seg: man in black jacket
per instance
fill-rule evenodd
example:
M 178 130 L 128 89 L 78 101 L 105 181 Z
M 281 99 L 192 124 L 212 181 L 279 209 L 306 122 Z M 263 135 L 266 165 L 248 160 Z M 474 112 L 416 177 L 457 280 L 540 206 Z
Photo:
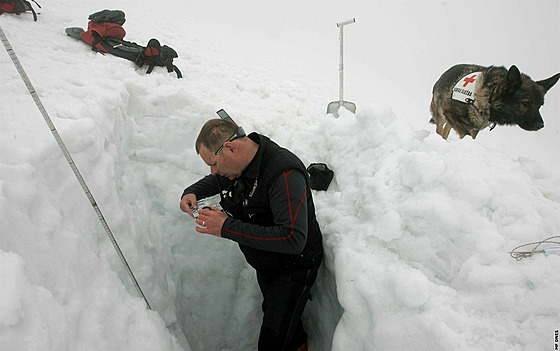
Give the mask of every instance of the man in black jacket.
M 305 167 L 298 157 L 286 149 L 282 148 L 265 136 L 255 133 L 246 135 L 241 127 L 227 120 L 214 119 L 208 121 L 202 128 L 196 141 L 196 151 L 211 170 L 210 174 L 184 190 L 179 208 L 193 217 L 192 208 L 198 210 L 196 231 L 236 241 L 249 264 L 256 270 L 258 283 L 263 295 L 263 318 L 258 345 L 259 351 L 285 351 L 306 350 L 307 336 L 302 325 L 301 317 L 309 295 L 309 291 L 315 280 L 323 256 L 322 235 L 316 218 L 308 174 Z M 196 201 L 220 193 L 223 212 L 216 208 L 198 209 Z

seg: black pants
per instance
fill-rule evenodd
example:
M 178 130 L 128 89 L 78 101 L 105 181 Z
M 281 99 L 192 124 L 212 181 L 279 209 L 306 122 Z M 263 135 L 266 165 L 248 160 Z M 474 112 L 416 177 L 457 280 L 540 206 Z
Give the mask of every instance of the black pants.
M 309 296 L 309 291 L 316 279 L 322 256 L 318 256 L 305 266 L 296 267 L 288 272 L 277 274 L 257 272 L 258 283 L 264 298 L 262 306 L 264 315 L 259 338 L 258 351 L 295 351 L 307 340 L 307 335 L 303 328 L 301 317 Z

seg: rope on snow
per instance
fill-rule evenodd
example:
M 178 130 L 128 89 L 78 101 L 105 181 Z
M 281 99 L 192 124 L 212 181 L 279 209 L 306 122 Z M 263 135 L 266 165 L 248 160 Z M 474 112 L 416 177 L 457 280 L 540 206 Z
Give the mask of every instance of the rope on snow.
M 40 99 L 23 68 L 0 25 L 0 38 L 7 52 L 41 113 L 50 130 L 57 142 L 72 170 L 94 209 L 100 221 L 116 251 L 122 263 L 125 268 L 138 292 L 145 302 L 148 308 L 151 309 L 149 304 L 125 258 L 103 215 L 73 160 L 63 141 L 55 127 Z
M 524 258 L 532 257 L 535 253 L 542 253 L 546 256 L 551 254 L 560 255 L 560 241 L 554 240 L 555 239 L 560 239 L 560 236 L 552 236 L 552 237 L 536 242 L 524 244 L 517 247 L 508 253 L 510 253 L 511 257 L 519 261 Z M 532 250 L 528 251 L 518 251 L 518 249 L 531 245 L 535 245 Z M 539 250 L 537 250 L 541 245 L 543 246 L 546 244 L 553 244 L 556 246 L 546 246 Z

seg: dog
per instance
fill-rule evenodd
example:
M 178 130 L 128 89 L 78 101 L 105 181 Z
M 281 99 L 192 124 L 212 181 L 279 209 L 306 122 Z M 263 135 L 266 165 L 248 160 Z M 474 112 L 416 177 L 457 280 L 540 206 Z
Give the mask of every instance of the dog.
M 544 128 L 544 123 L 539 111 L 544 102 L 544 96 L 549 89 L 556 84 L 560 77 L 560 72 L 547 79 L 535 82 L 527 75 L 520 73 L 519 69 L 514 65 L 509 68 L 492 66 L 488 67 L 470 64 L 460 64 L 452 67 L 445 72 L 434 85 L 430 110 L 432 117 L 430 122 L 436 125 L 436 131 L 446 141 L 452 128 L 459 134 L 461 139 L 468 135 L 475 139 L 479 131 L 490 126 L 490 131 L 497 125 L 517 125 L 525 130 L 534 131 Z

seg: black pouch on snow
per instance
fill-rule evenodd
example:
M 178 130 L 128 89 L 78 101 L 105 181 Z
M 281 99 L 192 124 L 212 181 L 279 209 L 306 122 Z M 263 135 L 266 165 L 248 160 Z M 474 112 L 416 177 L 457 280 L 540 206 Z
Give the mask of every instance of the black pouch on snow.
M 333 171 L 329 169 L 325 163 L 312 163 L 307 169 L 310 176 L 310 187 L 315 190 L 321 190 L 326 191 L 328 188 L 332 180 L 334 175 Z

